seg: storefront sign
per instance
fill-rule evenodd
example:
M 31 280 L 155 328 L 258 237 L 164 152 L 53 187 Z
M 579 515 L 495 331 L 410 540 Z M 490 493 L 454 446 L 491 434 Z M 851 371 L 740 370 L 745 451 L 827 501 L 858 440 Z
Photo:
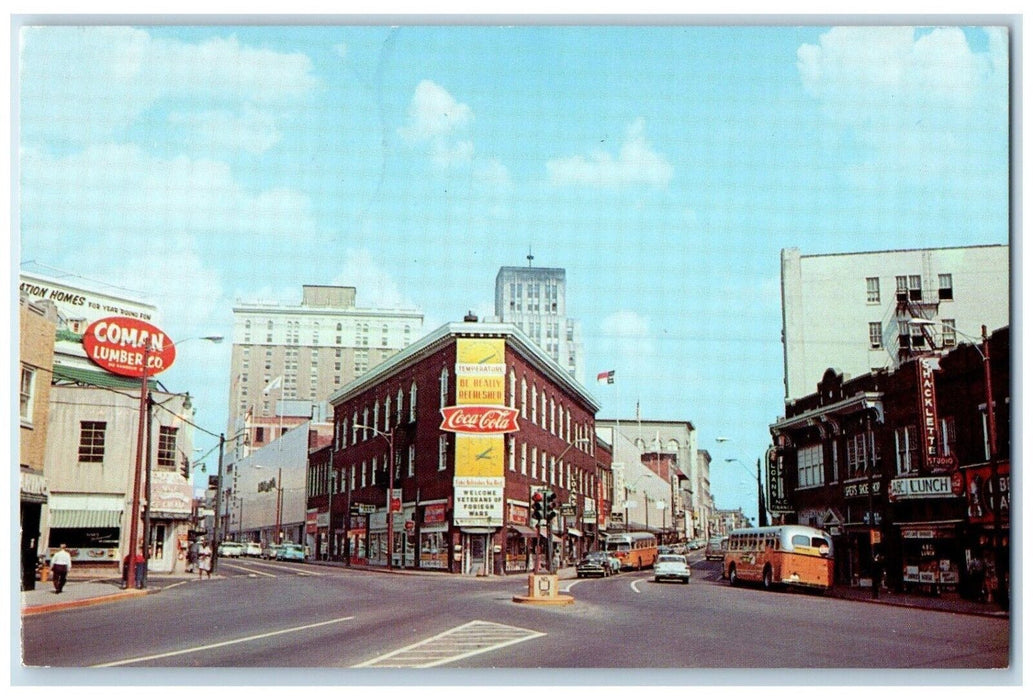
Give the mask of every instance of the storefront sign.
M 844 485 L 843 493 L 844 498 L 850 498 L 863 496 L 867 496 L 869 492 L 869 482 L 863 481 Z M 873 495 L 877 495 L 881 493 L 881 482 L 874 480 L 871 484 L 871 491 Z
M 94 322 L 86 329 L 82 340 L 83 348 L 90 359 L 109 372 L 130 377 L 143 377 L 145 363 L 147 376 L 156 375 L 172 366 L 176 353 L 174 344 L 163 331 L 145 321 L 126 317 L 105 317 Z
M 993 471 L 990 465 L 966 469 L 964 473 L 967 514 L 969 522 L 987 525 L 994 523 L 995 501 Z M 1005 523 L 1009 521 L 1010 507 L 1010 463 L 1006 461 L 998 464 L 997 475 L 997 492 L 1001 497 L 999 513 L 1001 520 Z
M 473 526 L 501 527 L 503 523 L 505 477 L 455 477 L 453 482 L 454 494 L 453 524 L 460 527 Z
M 508 503 L 508 523 L 515 525 L 528 525 L 529 510 L 527 506 L 515 504 L 516 503 Z
M 923 448 L 923 459 L 928 470 L 933 468 L 931 461 L 939 456 L 937 430 L 938 423 L 934 373 L 939 367 L 937 358 L 921 358 L 916 364 L 918 369 L 919 379 L 919 406 L 920 426 Z
M 424 509 L 423 524 L 427 525 L 442 524 L 446 522 L 446 503 L 425 504 Z
M 773 448 L 769 453 L 767 476 L 767 483 L 768 511 L 772 513 L 791 513 L 795 512 L 788 495 L 785 480 L 785 468 L 781 449 Z
M 961 487 L 960 477 L 953 478 L 947 475 L 936 475 L 938 476 L 898 478 L 891 481 L 889 495 L 890 501 L 914 499 L 941 498 L 952 498 L 960 495 Z
M 153 471 L 151 478 L 151 507 L 152 511 L 175 513 L 188 517 L 192 509 L 193 490 L 191 484 L 186 482 L 178 472 Z

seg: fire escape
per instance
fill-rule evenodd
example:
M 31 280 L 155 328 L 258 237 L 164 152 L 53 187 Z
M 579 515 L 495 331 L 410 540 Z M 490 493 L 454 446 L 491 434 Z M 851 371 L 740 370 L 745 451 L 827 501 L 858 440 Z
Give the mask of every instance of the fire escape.
M 947 290 L 932 289 L 921 284 L 897 288 L 894 312 L 884 328 L 884 336 L 889 341 L 891 354 L 896 360 L 897 366 L 912 358 L 926 354 L 937 349 L 932 325 L 911 323 L 912 319 L 928 321 L 934 320 L 938 316 L 940 302 Z

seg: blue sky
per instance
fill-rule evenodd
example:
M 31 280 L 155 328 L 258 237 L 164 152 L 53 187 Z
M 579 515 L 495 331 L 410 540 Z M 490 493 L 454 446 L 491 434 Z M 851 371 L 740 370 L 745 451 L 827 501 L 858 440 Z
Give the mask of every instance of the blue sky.
M 567 268 L 569 314 L 582 322 L 587 376 L 616 369 L 614 386 L 588 386 L 604 405 L 600 417 L 632 417 L 639 402 L 643 419 L 691 420 L 714 459 L 712 489 L 718 506 L 756 510 L 750 475 L 724 458 L 754 464 L 769 442 L 768 426 L 783 412 L 779 251 L 787 246 L 814 253 L 1008 242 L 1008 37 L 1005 29 L 787 26 L 400 26 L 22 27 L 20 39 L 19 240 L 12 255 L 138 292 L 159 305 L 164 329 L 175 339 L 230 332 L 235 299 L 298 302 L 302 283 L 354 285 L 361 306 L 414 306 L 425 312 L 427 332 L 470 311 L 491 315 L 495 273 L 502 265 L 523 265 L 530 247 L 536 265 Z M 165 384 L 198 397 L 198 423 L 217 434 L 225 428 L 230 347 L 185 342 Z

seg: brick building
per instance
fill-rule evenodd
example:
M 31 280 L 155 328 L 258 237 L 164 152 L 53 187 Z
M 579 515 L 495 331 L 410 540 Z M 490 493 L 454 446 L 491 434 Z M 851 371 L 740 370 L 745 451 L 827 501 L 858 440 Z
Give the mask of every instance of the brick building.
M 321 539 L 335 533 L 325 555 L 376 565 L 388 565 L 388 485 L 394 486 L 391 565 L 477 575 L 524 571 L 533 565 L 533 552 L 539 536 L 529 519 L 531 488 L 550 488 L 572 513 L 552 521 L 552 535 L 571 558 L 596 543 L 609 512 L 609 451 L 595 440 L 596 400 L 519 329 L 509 324 L 479 323 L 471 318 L 439 328 L 330 396 L 335 430 L 331 458 L 319 451 L 310 457 L 309 506 Z
M 1010 471 L 1010 331 L 1006 326 L 991 335 L 986 355 L 982 347 L 964 343 L 946 354 L 931 353 L 913 358 L 893 370 L 880 370 L 849 379 L 834 369 L 827 370 L 815 393 L 787 403 L 786 416 L 770 427 L 776 448 L 769 477 L 772 511 L 785 522 L 811 525 L 828 529 L 836 541 L 836 575 L 838 582 L 864 586 L 870 579 L 873 550 L 885 556 L 886 585 L 899 589 L 921 588 L 931 592 L 956 591 L 976 597 L 984 575 L 991 590 L 1000 579 L 1008 590 Z M 989 370 L 997 441 L 991 446 L 987 404 L 987 366 Z

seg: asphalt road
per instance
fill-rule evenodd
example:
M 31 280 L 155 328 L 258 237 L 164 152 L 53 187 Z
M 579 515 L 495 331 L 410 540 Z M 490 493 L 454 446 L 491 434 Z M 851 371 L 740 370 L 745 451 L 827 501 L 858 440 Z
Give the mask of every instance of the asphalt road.
M 244 559 L 220 561 L 222 579 L 186 582 L 157 594 L 110 604 L 23 618 L 23 661 L 28 666 L 125 669 L 178 669 L 175 681 L 211 682 L 213 675 L 181 675 L 188 670 L 250 669 L 228 677 L 247 683 L 262 669 L 265 683 L 276 669 L 330 669 L 424 667 L 448 669 L 768 669 L 770 682 L 789 669 L 885 669 L 877 677 L 884 683 L 909 669 L 1000 669 L 1008 665 L 1009 625 L 1006 620 L 870 604 L 802 593 L 729 587 L 718 579 L 719 563 L 694 562 L 692 584 L 653 583 L 649 572 L 626 572 L 610 578 L 561 581 L 561 588 L 576 599 L 574 605 L 553 607 L 514 604 L 512 596 L 526 594 L 526 577 L 466 578 L 444 575 L 406 575 Z M 297 671 L 278 678 L 296 683 Z

